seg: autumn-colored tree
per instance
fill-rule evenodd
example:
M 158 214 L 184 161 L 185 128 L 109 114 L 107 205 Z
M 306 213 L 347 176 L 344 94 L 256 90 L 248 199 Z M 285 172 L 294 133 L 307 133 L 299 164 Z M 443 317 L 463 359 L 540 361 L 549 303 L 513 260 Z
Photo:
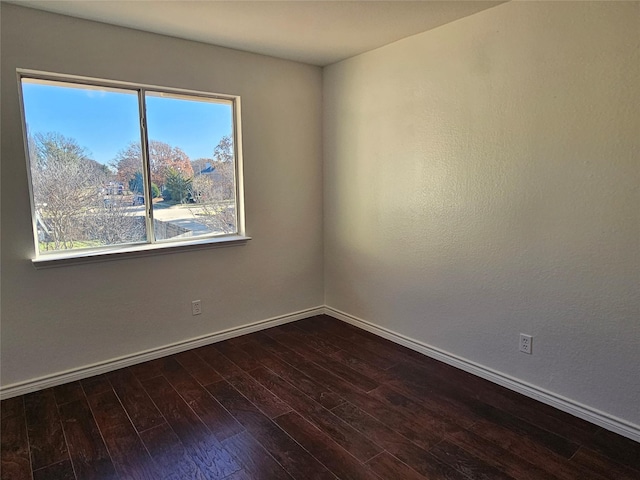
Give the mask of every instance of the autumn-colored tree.
M 193 169 L 189 157 L 183 150 L 178 147 L 173 147 L 166 143 L 155 140 L 149 141 L 149 160 L 151 175 L 151 181 L 161 187 L 165 185 L 167 177 L 167 172 L 169 168 L 179 172 L 186 178 L 193 176 Z M 136 173 L 141 172 L 143 167 L 141 149 L 139 142 L 132 142 L 123 150 L 118 153 L 114 162 L 114 165 L 117 170 L 118 179 L 124 183 L 135 177 Z
M 169 169 L 179 172 L 185 178 L 189 178 L 193 176 L 193 171 L 189 157 L 183 150 L 178 147 L 174 147 L 162 142 L 151 140 L 149 144 L 149 159 L 151 174 L 151 181 L 159 185 L 165 185 Z

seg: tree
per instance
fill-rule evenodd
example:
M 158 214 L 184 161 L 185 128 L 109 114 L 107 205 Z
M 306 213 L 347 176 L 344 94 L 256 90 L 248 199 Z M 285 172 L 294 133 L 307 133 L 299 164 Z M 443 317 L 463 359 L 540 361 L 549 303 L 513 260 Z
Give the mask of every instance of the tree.
M 207 205 L 203 206 L 201 211 L 198 215 L 198 222 L 205 224 L 212 231 L 218 233 L 235 233 L 237 230 L 236 225 L 235 204 L 233 205 L 223 205 L 217 206 Z
M 132 178 L 128 182 L 128 187 L 131 192 L 138 194 L 144 194 L 144 185 L 143 176 L 141 172 L 136 172 Z M 161 193 L 159 187 L 155 183 L 151 183 L 151 188 L 152 198 L 156 198 L 160 197 Z
M 161 187 L 165 186 L 166 178 L 168 169 L 171 168 L 181 173 L 186 179 L 193 175 L 193 169 L 189 158 L 185 152 L 178 147 L 173 147 L 166 143 L 155 140 L 149 141 L 149 163 L 151 175 L 151 181 Z M 118 153 L 114 162 L 114 165 L 117 170 L 118 179 L 122 182 L 127 182 L 135 177 L 136 173 L 141 172 L 143 166 L 140 142 L 132 142 L 123 150 Z
M 220 233 L 232 233 L 236 231 L 235 190 L 235 168 L 233 138 L 229 136 L 223 136 L 213 153 L 214 159 L 211 170 L 194 177 L 192 184 L 194 198 L 199 205 L 198 221 L 208 226 L 212 231 Z
M 129 179 L 128 184 L 129 190 L 134 193 L 142 194 L 144 191 L 144 183 L 142 173 L 138 171 L 134 174 L 132 178 Z
M 195 176 L 199 175 L 205 170 L 213 164 L 213 158 L 199 158 L 191 161 L 192 168 Z
M 192 189 L 192 177 L 187 178 L 179 171 L 170 166 L 166 173 L 166 189 L 170 193 L 172 201 L 173 200 L 180 203 L 185 203 L 189 194 Z
M 217 162 L 233 162 L 234 158 L 234 148 L 233 139 L 231 135 L 223 136 L 214 150 L 214 157 Z
M 79 242 L 108 245 L 135 242 L 145 237 L 144 220 L 129 214 L 126 208 L 126 203 L 122 196 L 108 194 L 108 185 L 113 179 L 113 174 L 107 166 L 88 158 L 86 150 L 80 146 L 76 140 L 57 133 L 38 134 L 29 138 L 29 146 L 32 183 L 35 207 L 39 229 L 46 234 L 46 249 L 52 242 L 54 250 L 71 249 Z
M 149 146 L 149 159 L 151 174 L 151 181 L 161 186 L 166 184 L 169 168 L 178 172 L 185 178 L 189 178 L 193 176 L 193 171 L 190 160 L 186 153 L 178 147 L 174 147 L 162 142 L 151 140 Z
M 29 142 L 30 147 L 32 183 L 36 215 L 43 223 L 56 250 L 73 248 L 73 240 L 78 239 L 81 233 L 81 217 L 83 213 L 83 207 L 88 207 L 100 192 L 100 188 L 105 173 L 86 157 L 86 151 L 73 139 L 65 137 L 57 133 L 36 133 Z
M 105 245 L 114 245 L 144 241 L 146 236 L 145 218 L 141 216 L 130 215 L 127 210 L 131 202 L 120 196 L 112 196 L 107 199 L 96 198 L 89 214 L 82 216 L 83 233 L 85 238 L 98 241 Z
M 143 167 L 141 150 L 139 142 L 131 142 L 127 147 L 119 152 L 118 153 L 113 163 L 113 167 L 117 170 L 117 179 L 122 183 L 127 184 L 139 174 L 141 180 L 142 178 L 141 172 Z
M 62 134 L 55 132 L 42 133 L 38 131 L 29 141 L 31 161 L 39 168 L 42 169 L 52 165 L 61 165 L 76 164 L 87 158 L 87 151 L 82 147 L 78 143 L 75 139 L 63 136 Z

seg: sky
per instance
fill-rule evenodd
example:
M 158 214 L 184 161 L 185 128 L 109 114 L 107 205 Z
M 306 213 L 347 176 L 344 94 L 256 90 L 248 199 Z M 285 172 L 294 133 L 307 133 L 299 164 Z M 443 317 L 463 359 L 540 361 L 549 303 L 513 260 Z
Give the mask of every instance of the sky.
M 137 92 L 132 90 L 76 87 L 66 83 L 23 79 L 23 98 L 26 122 L 30 134 L 54 132 L 73 138 L 88 151 L 88 157 L 107 165 L 113 163 L 119 151 L 124 150 L 132 141 L 140 143 L 139 113 Z M 148 134 L 150 140 L 158 140 L 180 148 L 193 160 L 200 158 L 212 158 L 214 150 L 222 136 L 232 134 L 232 110 L 231 103 L 186 100 L 182 98 L 173 98 L 166 96 L 148 95 L 146 101 Z

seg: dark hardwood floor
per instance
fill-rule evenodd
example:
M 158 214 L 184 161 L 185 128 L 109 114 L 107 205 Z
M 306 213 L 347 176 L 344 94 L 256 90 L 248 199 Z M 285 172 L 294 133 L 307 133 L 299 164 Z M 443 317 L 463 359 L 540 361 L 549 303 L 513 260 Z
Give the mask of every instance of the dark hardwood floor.
M 318 316 L 69 384 L 2 401 L 1 480 L 34 479 L 336 479 L 593 479 L 640 480 L 640 444 L 326 316 Z

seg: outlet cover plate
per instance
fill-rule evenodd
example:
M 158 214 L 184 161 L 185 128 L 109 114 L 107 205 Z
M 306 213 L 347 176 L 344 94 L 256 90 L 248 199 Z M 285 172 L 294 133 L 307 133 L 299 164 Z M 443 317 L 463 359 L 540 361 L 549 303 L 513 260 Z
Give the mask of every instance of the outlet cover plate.
M 520 352 L 527 354 L 532 354 L 532 341 L 533 337 L 531 335 L 521 334 L 520 335 L 519 348 Z

